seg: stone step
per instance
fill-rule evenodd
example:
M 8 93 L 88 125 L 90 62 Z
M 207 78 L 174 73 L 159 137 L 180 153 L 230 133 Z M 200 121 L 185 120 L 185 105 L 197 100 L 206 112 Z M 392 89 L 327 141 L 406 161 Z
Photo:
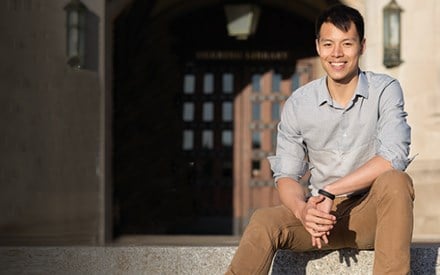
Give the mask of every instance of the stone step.
M 67 246 L 63 247 L 0 247 L 0 274 L 174 274 L 204 274 L 208 275 L 223 274 L 234 254 L 237 246 L 86 246 Z M 374 251 L 359 251 L 348 249 L 335 251 L 322 252 L 294 253 L 290 251 L 279 251 L 274 259 L 271 274 L 351 274 L 370 274 L 374 257 Z M 426 245 L 424 246 L 414 246 L 411 251 L 412 257 L 411 261 L 413 274 L 440 274 L 439 245 Z

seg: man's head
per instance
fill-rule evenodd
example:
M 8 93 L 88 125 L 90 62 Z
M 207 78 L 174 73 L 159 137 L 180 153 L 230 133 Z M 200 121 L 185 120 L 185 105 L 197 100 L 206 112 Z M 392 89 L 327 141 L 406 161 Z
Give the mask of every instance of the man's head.
M 359 66 L 359 60 L 365 49 L 364 25 L 362 17 L 358 11 L 352 8 L 341 5 L 330 8 L 318 17 L 316 24 L 316 48 L 322 65 L 328 76 L 328 80 L 334 83 L 346 84 L 355 83 L 358 74 Z
M 318 17 L 316 21 L 315 30 L 316 38 L 319 39 L 320 35 L 321 26 L 325 23 L 330 23 L 334 25 L 339 29 L 346 32 L 349 30 L 351 23 L 354 23 L 356 29 L 359 36 L 359 41 L 363 41 L 364 37 L 364 21 L 362 15 L 356 9 L 343 5 L 337 5 L 330 8 L 325 11 Z

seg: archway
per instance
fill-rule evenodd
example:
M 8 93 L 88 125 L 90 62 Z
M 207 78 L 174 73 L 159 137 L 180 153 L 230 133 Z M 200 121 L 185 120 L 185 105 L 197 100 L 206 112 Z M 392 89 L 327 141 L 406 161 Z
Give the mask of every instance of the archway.
M 302 69 L 298 72 L 296 64 L 301 58 L 315 56 L 313 14 L 336 1 L 317 1 L 314 6 L 302 1 L 286 4 L 275 1 L 260 1 L 261 14 L 256 34 L 243 41 L 227 36 L 223 5 L 213 1 L 187 1 L 168 6 L 161 1 L 134 1 L 131 7 L 115 21 L 113 142 L 114 234 L 240 234 L 250 212 L 262 204 L 276 203 L 276 194 L 269 190 L 270 174 L 265 157 L 273 151 L 273 136 L 277 111 L 294 86 L 309 79 L 313 70 L 311 63 L 299 63 Z M 254 116 L 257 108 L 260 116 L 257 120 Z M 256 94 L 258 86 L 262 94 Z

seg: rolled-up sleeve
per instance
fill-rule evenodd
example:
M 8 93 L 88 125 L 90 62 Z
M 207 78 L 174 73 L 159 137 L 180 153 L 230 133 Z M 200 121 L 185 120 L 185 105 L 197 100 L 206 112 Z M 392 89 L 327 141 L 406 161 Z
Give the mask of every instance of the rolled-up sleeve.
M 308 168 L 308 164 L 305 160 L 306 150 L 300 130 L 299 130 L 294 110 L 293 101 L 290 97 L 284 105 L 281 117 L 281 121 L 278 125 L 277 147 L 275 156 L 269 156 L 268 159 L 270 163 L 272 171 L 274 172 L 274 178 L 276 183 L 280 178 L 287 177 L 298 181 L 306 172 Z
M 411 129 L 406 120 L 407 114 L 404 110 L 404 101 L 402 89 L 398 81 L 394 80 L 388 85 L 384 89 L 381 94 L 379 108 L 379 118 L 377 131 L 378 145 L 377 154 L 390 162 L 393 167 L 398 170 L 405 170 L 409 163 L 408 155 L 409 155 L 411 136 Z

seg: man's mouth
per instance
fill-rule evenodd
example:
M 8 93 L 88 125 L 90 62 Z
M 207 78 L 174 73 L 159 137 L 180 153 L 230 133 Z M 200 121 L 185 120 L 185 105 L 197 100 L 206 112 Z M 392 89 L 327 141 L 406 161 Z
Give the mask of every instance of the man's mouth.
M 330 64 L 333 68 L 338 69 L 342 69 L 346 64 L 346 62 L 330 62 Z

